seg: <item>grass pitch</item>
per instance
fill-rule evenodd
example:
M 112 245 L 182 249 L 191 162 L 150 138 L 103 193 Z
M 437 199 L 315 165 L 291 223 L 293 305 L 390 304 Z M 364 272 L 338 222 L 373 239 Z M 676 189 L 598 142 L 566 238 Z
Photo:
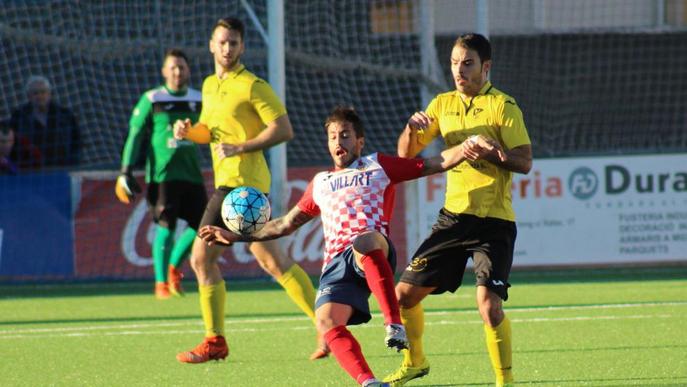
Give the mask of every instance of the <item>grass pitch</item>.
M 121 283 L 21 285 L 0 285 L 0 386 L 355 386 L 333 358 L 312 362 L 306 359 L 315 346 L 315 332 L 309 320 L 299 312 L 277 285 L 264 281 L 248 282 L 228 281 L 226 330 L 230 348 L 228 361 L 196 365 L 180 364 L 174 359 L 177 352 L 190 349 L 202 340 L 203 331 L 196 292 L 190 291 L 185 298 L 158 301 L 152 297 L 152 283 Z M 687 266 L 658 268 L 513 272 L 509 301 L 505 305 L 513 327 L 514 369 L 517 385 L 548 386 L 687 386 Z M 458 293 L 431 296 L 423 303 L 426 314 L 425 349 L 432 367 L 429 376 L 409 382 L 408 386 L 493 386 L 493 378 L 485 348 L 481 321 L 475 308 L 473 280 L 469 273 Z M 384 347 L 383 319 L 377 312 L 369 324 L 350 328 L 361 344 L 372 369 L 380 378 L 397 368 L 402 356 Z M 186 289 L 196 288 L 192 282 L 185 282 Z

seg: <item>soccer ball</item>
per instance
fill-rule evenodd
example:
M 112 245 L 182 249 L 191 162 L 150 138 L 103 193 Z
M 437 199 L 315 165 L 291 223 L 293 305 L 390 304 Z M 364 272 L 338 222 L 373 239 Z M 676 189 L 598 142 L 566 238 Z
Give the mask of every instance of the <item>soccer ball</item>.
M 234 189 L 225 196 L 221 208 L 221 216 L 227 228 L 234 233 L 246 235 L 251 234 L 260 230 L 270 218 L 271 208 L 267 198 L 262 192 L 252 187 L 242 186 Z

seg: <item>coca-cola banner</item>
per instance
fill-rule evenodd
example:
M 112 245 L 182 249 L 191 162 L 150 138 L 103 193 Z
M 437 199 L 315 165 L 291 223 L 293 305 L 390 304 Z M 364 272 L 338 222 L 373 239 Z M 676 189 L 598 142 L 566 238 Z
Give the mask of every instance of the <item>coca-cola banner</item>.
M 75 277 L 82 279 L 109 278 L 120 279 L 152 279 L 151 245 L 154 238 L 155 227 L 149 214 L 143 196 L 139 195 L 134 203 L 127 205 L 120 203 L 114 196 L 115 175 L 80 175 L 73 180 L 79 194 L 74 220 L 75 240 Z M 319 274 L 321 267 L 323 240 L 320 220 L 317 218 L 301 227 L 293 234 L 281 240 L 288 254 L 311 275 Z M 246 243 L 239 243 L 226 250 L 220 260 L 220 266 L 226 278 L 253 278 L 266 276 L 248 250 Z M 404 190 L 400 184 L 397 188 L 396 201 L 391 229 L 391 238 L 396 248 L 398 256 L 397 270 L 402 270 L 406 261 L 406 237 L 403 212 Z M 289 207 L 295 205 L 312 177 L 323 168 L 290 168 L 288 172 Z M 212 173 L 208 170 L 205 174 L 208 193 L 213 193 Z M 177 237 L 187 225 L 181 220 L 176 229 Z M 190 266 L 185 263 L 183 270 L 187 276 L 193 276 Z M 139 176 L 139 183 L 145 188 L 144 180 Z

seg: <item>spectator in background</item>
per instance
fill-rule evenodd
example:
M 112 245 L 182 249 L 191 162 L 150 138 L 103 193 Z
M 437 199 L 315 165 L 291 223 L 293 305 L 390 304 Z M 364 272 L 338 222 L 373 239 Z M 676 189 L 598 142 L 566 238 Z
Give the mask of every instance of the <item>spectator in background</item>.
M 7 125 L 4 121 L 0 121 L 0 175 L 16 175 L 18 172 L 18 168 L 10 157 L 15 141 L 14 132 Z
M 26 91 L 29 102 L 20 106 L 12 112 L 9 124 L 17 136 L 21 136 L 40 151 L 40 156 L 37 160 L 34 154 L 31 160 L 24 160 L 22 156 L 33 153 L 28 149 L 23 149 L 22 142 L 17 141 L 18 149 L 17 154 L 20 158 L 16 160 L 20 167 L 64 167 L 77 165 L 79 161 L 80 145 L 80 131 L 74 114 L 68 109 L 53 102 L 51 96 L 51 85 L 47 78 L 40 76 L 30 76 L 26 84 Z

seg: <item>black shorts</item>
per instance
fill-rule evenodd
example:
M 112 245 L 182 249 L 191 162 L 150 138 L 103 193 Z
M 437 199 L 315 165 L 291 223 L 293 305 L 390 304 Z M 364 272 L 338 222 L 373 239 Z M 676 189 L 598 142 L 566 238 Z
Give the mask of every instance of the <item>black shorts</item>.
M 437 287 L 431 294 L 439 294 L 447 291 L 455 292 L 461 285 L 468 259 L 472 256 L 476 278 L 476 284 L 485 286 L 498 295 L 502 300 L 507 300 L 510 285 L 508 281 L 513 259 L 514 244 L 517 232 L 516 223 L 496 218 L 482 218 L 467 214 L 454 214 L 442 208 L 429 236 L 420 246 L 401 276 L 399 281 L 425 287 Z
M 221 209 L 223 201 L 227 194 L 232 191 L 234 187 L 219 186 L 221 187 L 216 188 L 207 204 L 200 223 L 200 227 L 207 225 L 214 225 L 228 230 L 221 217 Z
M 324 268 L 320 278 L 315 304 L 315 309 L 327 303 L 338 303 L 348 305 L 353 308 L 353 313 L 346 325 L 355 325 L 368 322 L 371 318 L 368 300 L 371 293 L 364 272 L 357 265 L 351 245 L 335 256 Z M 385 237 L 389 247 L 388 260 L 393 273 L 396 266 L 396 254 L 394 246 L 389 239 Z
M 165 182 L 148 184 L 146 196 L 147 202 L 152 215 L 155 222 L 172 229 L 176 228 L 176 222 L 178 218 L 184 219 L 192 229 L 197 230 L 205 207 L 207 203 L 207 195 L 204 185 L 183 181 L 169 181 Z

